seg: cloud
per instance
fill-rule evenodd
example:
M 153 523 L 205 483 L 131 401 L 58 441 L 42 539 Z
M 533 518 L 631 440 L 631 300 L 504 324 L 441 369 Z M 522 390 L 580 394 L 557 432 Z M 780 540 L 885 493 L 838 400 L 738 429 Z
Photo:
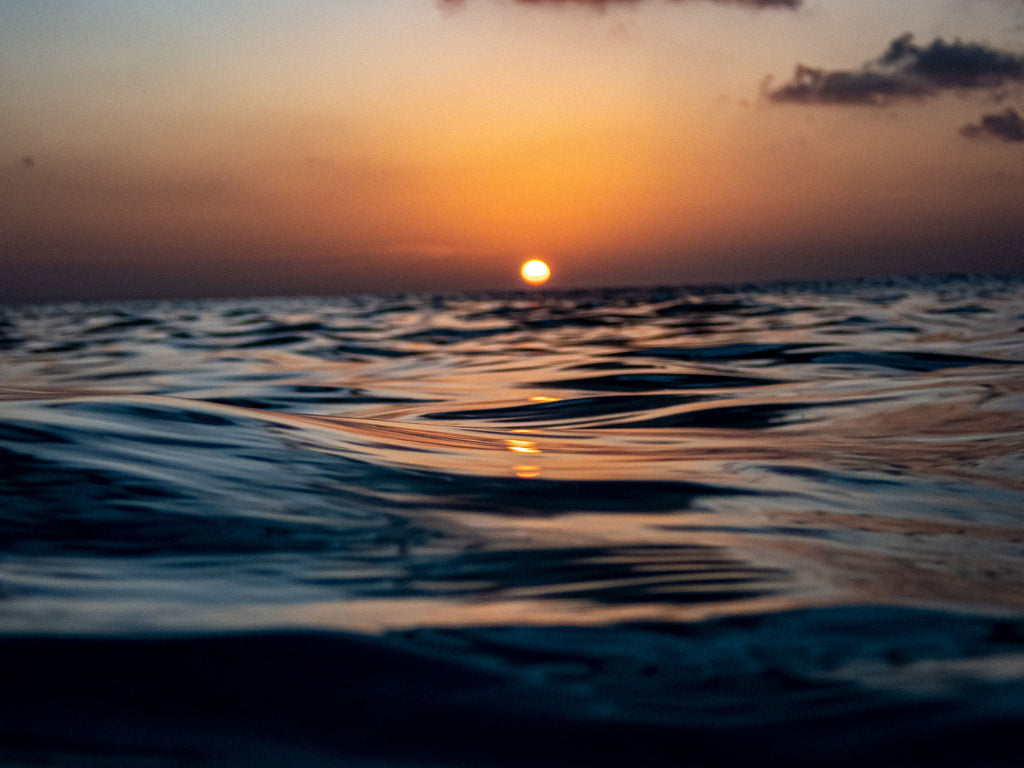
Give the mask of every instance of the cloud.
M 928 96 L 932 91 L 924 84 L 898 76 L 870 70 L 858 71 L 828 71 L 798 64 L 791 80 L 779 88 L 768 92 L 768 98 L 774 102 L 809 104 L 837 104 L 882 105 L 896 98 Z
M 959 42 L 947 43 L 938 37 L 927 47 L 923 48 L 914 44 L 912 35 L 907 34 L 891 42 L 888 50 L 879 61 L 882 65 L 901 69 L 906 76 L 920 78 L 939 88 L 988 88 L 997 87 L 1008 82 L 1024 80 L 1024 58 L 1014 53 L 1004 52 L 978 44 Z
M 984 114 L 979 124 L 969 124 L 962 127 L 960 133 L 965 137 L 975 139 L 989 137 L 993 137 L 1009 142 L 1024 142 L 1024 120 L 1017 111 L 1008 107 L 1003 113 Z
M 597 9 L 602 9 L 612 6 L 624 6 L 637 4 L 646 0 L 513 0 L 524 5 L 545 6 L 560 6 L 571 5 L 590 6 Z M 755 8 L 796 8 L 802 5 L 803 0 L 665 0 L 663 1 L 677 3 L 702 1 L 733 5 L 740 5 Z M 443 7 L 454 8 L 464 5 L 467 0 L 439 0 L 439 4 Z
M 1024 56 L 974 43 L 966 43 L 956 40 L 949 43 L 938 37 L 927 46 L 915 45 L 912 34 L 906 34 L 893 40 L 883 55 L 855 70 L 827 70 L 798 65 L 791 80 L 776 89 L 767 91 L 768 100 L 780 103 L 884 106 L 897 99 L 920 98 L 938 95 L 943 91 L 993 89 L 1015 82 L 1024 82 Z

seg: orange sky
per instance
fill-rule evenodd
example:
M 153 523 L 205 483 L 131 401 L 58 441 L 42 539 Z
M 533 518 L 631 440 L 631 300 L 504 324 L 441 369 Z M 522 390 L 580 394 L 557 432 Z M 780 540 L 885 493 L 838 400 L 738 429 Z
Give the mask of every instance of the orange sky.
M 746 2 L 643 0 L 606 3 L 498 0 L 390 0 L 385 4 L 346 2 L 244 3 L 0 4 L 0 263 L 8 277 L 0 288 L 0 301 L 515 288 L 523 256 L 543 253 L 554 269 L 551 287 L 772 279 L 959 270 L 1019 270 L 1024 263 L 1024 141 L 1015 139 L 1013 115 L 1024 111 L 1024 80 L 1013 64 L 1024 51 L 1024 3 L 983 0 L 806 1 L 795 8 L 753 8 Z M 843 103 L 826 86 L 810 93 L 785 89 L 798 62 L 862 86 L 880 72 L 913 94 Z M 949 86 L 926 55 L 965 52 L 993 71 Z M 875 63 L 894 39 L 913 32 L 918 46 L 898 71 Z

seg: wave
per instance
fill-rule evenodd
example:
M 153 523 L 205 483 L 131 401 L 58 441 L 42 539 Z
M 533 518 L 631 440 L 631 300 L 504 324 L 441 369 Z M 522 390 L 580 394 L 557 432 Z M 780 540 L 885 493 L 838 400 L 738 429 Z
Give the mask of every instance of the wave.
M 1024 388 L 1020 379 L 1022 280 L 939 278 L 843 284 L 564 292 L 446 297 L 375 297 L 10 308 L 0 311 L 0 621 L 0 762 L 13 765 L 235 764 L 474 765 L 749 764 L 767 757 L 793 764 L 1006 765 L 1016 758 L 1008 740 L 1024 714 L 1024 479 Z
M 532 628 L 497 627 L 398 634 L 372 638 L 337 633 L 281 632 L 116 638 L 34 636 L 0 639 L 0 663 L 6 694 L 0 704 L 0 757 L 14 766 L 48 754 L 66 763 L 103 766 L 139 762 L 209 765 L 349 764 L 377 765 L 678 765 L 681 756 L 695 765 L 739 765 L 770 758 L 789 765 L 856 765 L 879 760 L 890 766 L 1002 765 L 1024 710 L 1024 685 L 1016 674 L 1024 628 L 1017 622 L 916 611 L 846 609 L 785 613 L 753 620 L 724 620 L 699 626 L 627 625 L 612 633 L 584 627 Z M 967 677 L 974 681 L 970 701 L 951 695 Z M 957 637 L 959 653 L 952 659 L 938 637 Z

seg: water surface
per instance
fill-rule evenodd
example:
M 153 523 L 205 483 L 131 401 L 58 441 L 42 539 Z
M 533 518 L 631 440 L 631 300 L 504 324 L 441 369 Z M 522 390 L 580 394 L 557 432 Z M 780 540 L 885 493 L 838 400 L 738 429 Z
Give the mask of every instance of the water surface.
M 1016 278 L 930 278 L 851 283 L 477 295 L 185 302 L 7 308 L 0 312 L 0 638 L 12 691 L 4 707 L 8 762 L 113 765 L 135 758 L 179 764 L 463 764 L 680 764 L 740 764 L 771 754 L 793 763 L 1003 765 L 1016 755 L 1003 742 L 1024 717 L 1024 283 Z

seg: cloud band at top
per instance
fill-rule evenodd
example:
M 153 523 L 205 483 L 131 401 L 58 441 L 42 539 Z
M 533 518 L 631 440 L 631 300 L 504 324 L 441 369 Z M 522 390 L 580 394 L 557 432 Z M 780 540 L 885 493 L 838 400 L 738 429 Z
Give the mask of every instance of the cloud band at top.
M 634 5 L 647 0 L 513 0 L 522 5 L 546 6 L 558 6 L 573 5 L 590 6 L 597 9 L 601 9 L 611 6 L 621 6 Z M 678 3 L 689 2 L 712 2 L 720 4 L 739 5 L 754 8 L 796 8 L 802 5 L 803 0 L 662 0 L 666 2 Z M 448 7 L 462 6 L 468 0 L 439 0 L 440 5 Z

